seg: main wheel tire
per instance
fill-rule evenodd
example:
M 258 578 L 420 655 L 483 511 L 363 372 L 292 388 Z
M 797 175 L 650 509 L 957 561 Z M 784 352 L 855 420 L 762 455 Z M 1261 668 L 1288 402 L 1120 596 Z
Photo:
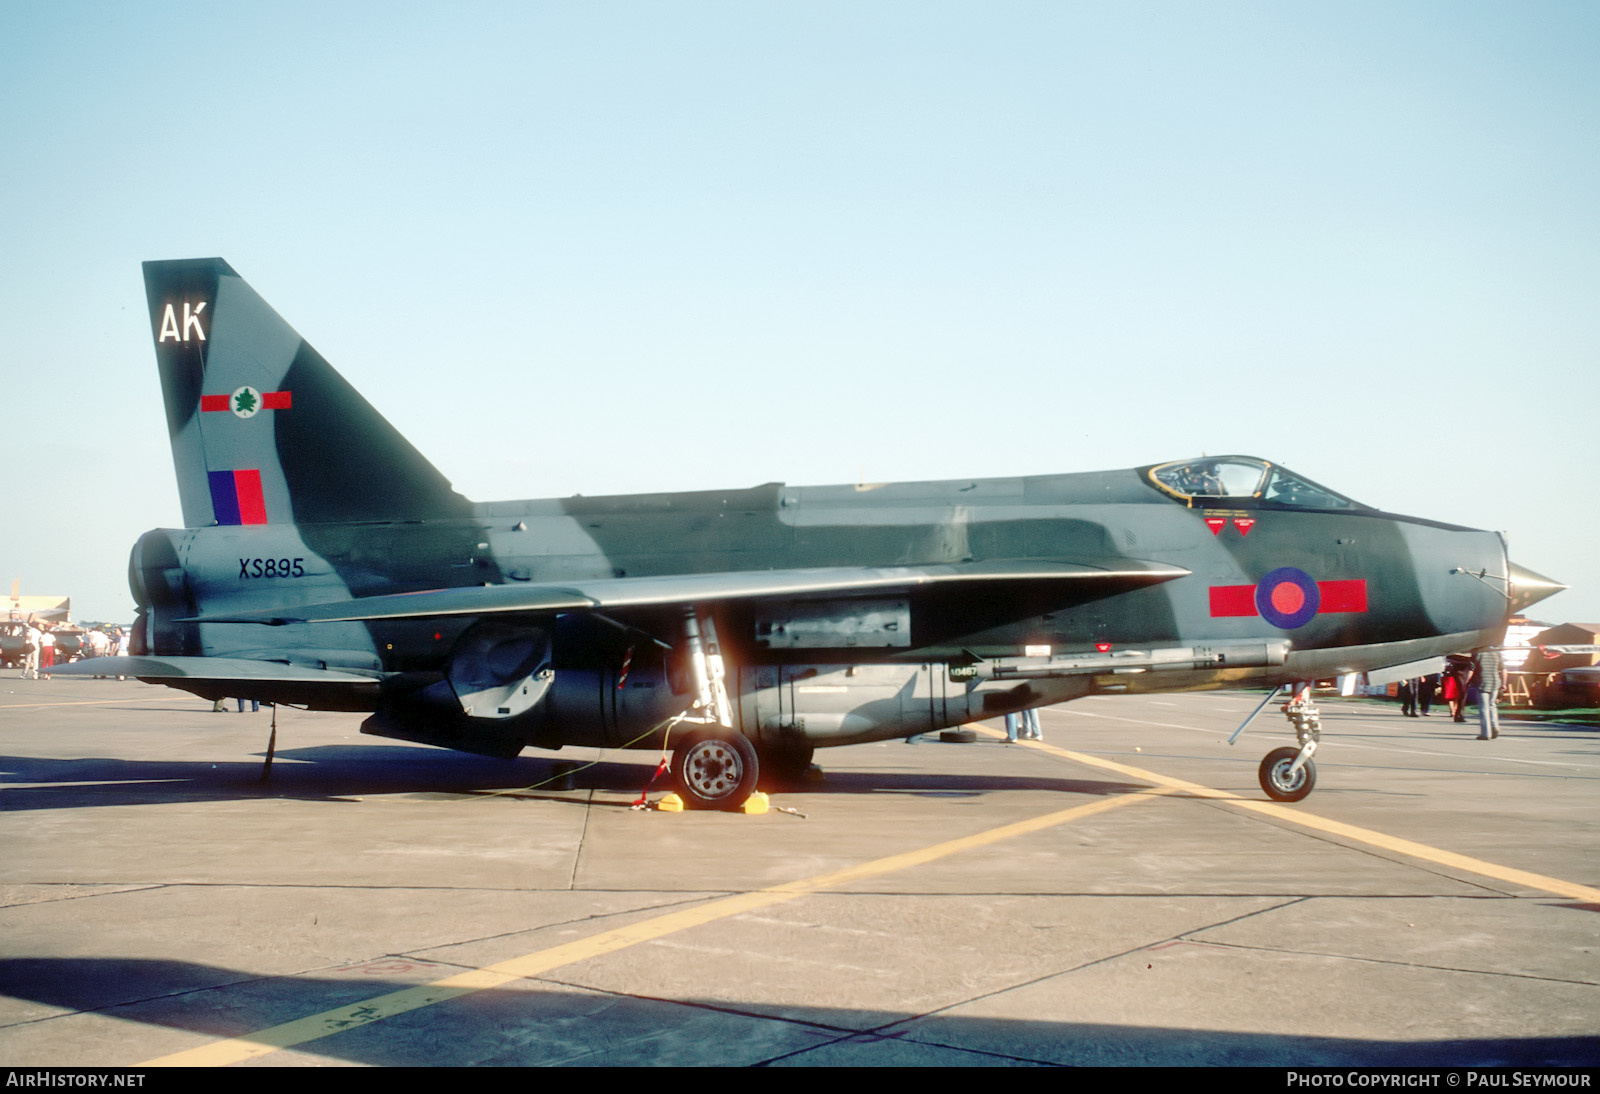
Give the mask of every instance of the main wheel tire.
M 754 791 L 759 770 L 758 754 L 748 739 L 734 731 L 697 730 L 689 734 L 673 754 L 680 793 L 687 808 L 737 810 Z
M 1312 792 L 1316 783 L 1316 770 L 1313 762 L 1308 759 L 1296 774 L 1291 775 L 1291 769 L 1300 749 L 1293 747 L 1283 747 L 1270 752 L 1261 763 L 1258 774 L 1261 787 L 1268 796 L 1276 801 L 1295 802 L 1302 800 Z

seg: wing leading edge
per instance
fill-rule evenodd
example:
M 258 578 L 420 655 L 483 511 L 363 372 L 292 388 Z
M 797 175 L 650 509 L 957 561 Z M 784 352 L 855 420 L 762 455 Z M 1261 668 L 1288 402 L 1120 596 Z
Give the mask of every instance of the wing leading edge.
M 382 676 L 377 672 L 365 674 L 343 669 L 330 669 L 281 661 L 249 658 L 196 656 L 114 656 L 94 658 L 54 667 L 51 674 L 65 676 L 128 676 L 143 680 L 246 681 L 322 685 L 376 685 Z
M 93 658 L 52 669 L 53 674 L 64 676 L 125 676 L 186 691 L 212 701 L 227 698 L 241 698 L 320 709 L 358 712 L 372 710 L 383 686 L 385 674 L 253 658 L 186 656 L 120 656 Z

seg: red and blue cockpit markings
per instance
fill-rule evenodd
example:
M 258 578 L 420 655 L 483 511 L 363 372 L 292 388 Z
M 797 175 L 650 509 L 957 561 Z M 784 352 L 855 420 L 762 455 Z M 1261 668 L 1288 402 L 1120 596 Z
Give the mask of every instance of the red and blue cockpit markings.
M 1364 579 L 1317 582 L 1303 571 L 1293 567 L 1280 567 L 1268 573 L 1255 585 L 1213 586 L 1209 587 L 1210 615 L 1216 617 L 1260 616 L 1278 629 L 1291 630 L 1304 626 L 1319 614 L 1358 613 L 1367 611 L 1367 587 Z

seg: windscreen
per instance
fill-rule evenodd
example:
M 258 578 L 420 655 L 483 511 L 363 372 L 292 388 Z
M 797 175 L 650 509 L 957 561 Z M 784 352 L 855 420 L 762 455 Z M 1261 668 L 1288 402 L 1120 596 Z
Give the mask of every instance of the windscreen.
M 1331 509 L 1362 508 L 1356 502 L 1266 461 L 1251 457 L 1229 456 L 1204 458 L 1159 465 L 1149 470 L 1150 480 L 1163 491 L 1192 504 L 1261 505 L 1302 508 Z

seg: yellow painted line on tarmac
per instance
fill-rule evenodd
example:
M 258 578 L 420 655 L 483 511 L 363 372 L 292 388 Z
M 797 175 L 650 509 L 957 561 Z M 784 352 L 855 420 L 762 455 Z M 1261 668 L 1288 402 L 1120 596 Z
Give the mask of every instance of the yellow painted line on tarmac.
M 134 1066 L 219 1066 L 238 1063 L 438 1003 L 618 951 L 708 923 L 782 903 L 848 883 L 899 871 L 1125 806 L 1175 793 L 1178 788 L 1160 787 L 1112 795 L 1084 804 L 880 859 L 764 889 L 722 898 L 702 905 L 660 915 L 623 927 L 411 988 L 399 990 L 242 1036 L 150 1060 Z
M 1168 790 L 1216 800 L 1279 820 L 1443 866 L 1519 886 L 1589 903 L 1600 903 L 1600 890 L 1564 880 L 1504 866 L 1314 814 L 1276 802 L 1247 798 L 1131 766 L 1036 741 L 1025 741 L 1020 744 L 1083 764 L 1152 783 Z M 986 730 L 998 737 L 999 731 Z

